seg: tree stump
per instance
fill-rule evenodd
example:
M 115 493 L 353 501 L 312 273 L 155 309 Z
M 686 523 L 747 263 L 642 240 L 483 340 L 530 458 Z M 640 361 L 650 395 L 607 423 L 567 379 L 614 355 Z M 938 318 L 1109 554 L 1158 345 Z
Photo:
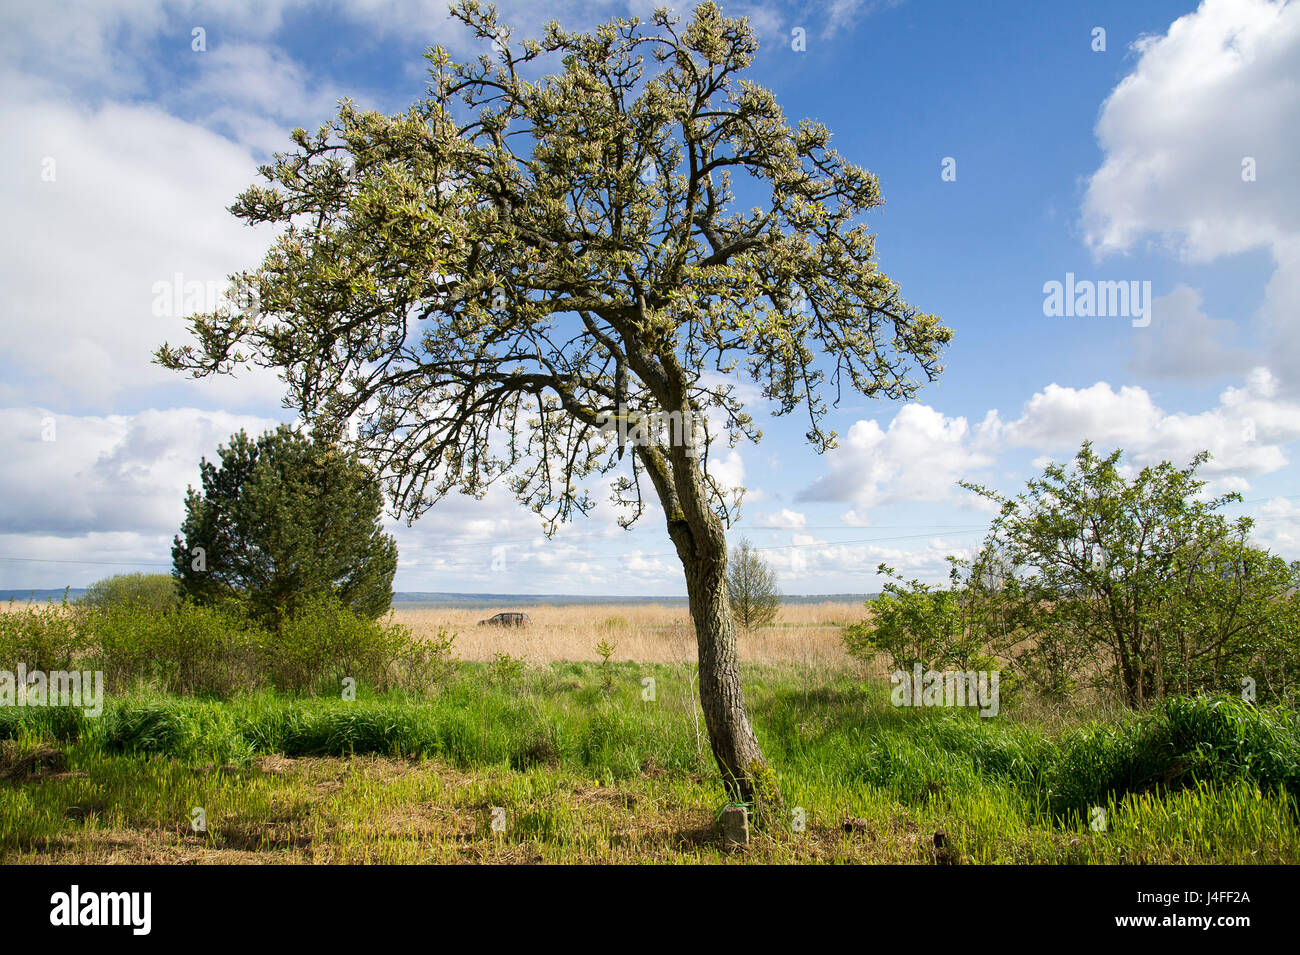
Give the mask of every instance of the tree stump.
M 743 806 L 728 806 L 723 810 L 720 821 L 722 830 L 724 848 L 732 850 L 749 845 L 749 821 L 747 808 Z

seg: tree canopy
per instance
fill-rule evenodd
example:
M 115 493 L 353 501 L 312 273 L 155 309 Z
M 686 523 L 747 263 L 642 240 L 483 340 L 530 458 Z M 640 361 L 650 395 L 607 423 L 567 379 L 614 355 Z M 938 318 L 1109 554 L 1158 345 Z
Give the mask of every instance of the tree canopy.
M 439 47 L 431 51 L 429 95 L 398 116 L 358 110 L 346 100 L 336 120 L 314 133 L 294 130 L 296 149 L 261 170 L 270 184 L 247 189 L 232 209 L 244 221 L 285 227 L 261 269 L 236 276 L 236 291 L 259 306 L 255 315 L 232 308 L 193 320 L 200 347 L 162 348 L 163 363 L 204 374 L 249 360 L 282 370 L 295 406 L 320 427 L 359 423 L 356 441 L 394 482 L 396 504 L 413 517 L 453 487 L 476 494 L 507 473 L 519 498 L 560 520 L 592 504 L 578 480 L 616 467 L 624 450 L 600 421 L 664 411 L 711 411 L 736 436 L 758 437 L 729 377 L 740 364 L 780 415 L 802 410 L 817 448 L 830 447 L 835 435 L 823 428 L 823 383 L 903 399 L 939 370 L 938 354 L 951 335 L 936 318 L 908 306 L 874 261 L 875 238 L 857 218 L 881 204 L 877 179 L 830 149 L 828 129 L 807 119 L 791 128 L 771 93 L 737 77 L 751 64 L 758 42 L 747 24 L 703 3 L 685 28 L 661 10 L 649 34 L 635 21 L 606 24 L 591 34 L 566 33 L 553 23 L 541 40 L 515 45 L 493 10 L 466 1 L 456 12 L 497 54 L 458 65 Z M 661 488 L 671 487 L 671 463 L 651 451 L 633 456 L 627 492 L 637 504 L 644 469 Z M 530 81 L 524 71 L 550 53 L 562 57 L 562 72 Z M 761 207 L 738 210 L 732 176 L 744 177 L 749 198 L 766 197 Z M 711 501 L 725 512 L 730 501 L 715 492 Z

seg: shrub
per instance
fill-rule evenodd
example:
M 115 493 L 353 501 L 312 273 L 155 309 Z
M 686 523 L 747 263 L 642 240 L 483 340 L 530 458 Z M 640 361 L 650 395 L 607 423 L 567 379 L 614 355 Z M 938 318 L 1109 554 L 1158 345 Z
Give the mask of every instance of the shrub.
M 273 683 L 281 689 L 336 692 L 347 676 L 381 691 L 399 687 L 425 692 L 447 677 L 453 666 L 454 635 L 440 629 L 437 637 L 429 641 L 418 640 L 405 625 L 365 619 L 333 596 L 308 598 L 283 624 L 264 649 L 265 665 Z
M 510 685 L 518 681 L 523 675 L 526 668 L 526 661 L 521 658 L 517 658 L 505 651 L 498 651 L 490 664 L 490 673 L 493 680 L 503 685 Z
M 115 690 L 140 680 L 156 683 L 161 689 L 183 693 L 211 693 L 224 696 L 238 689 L 254 688 L 261 682 L 256 660 L 270 636 L 243 617 L 225 610 L 183 602 L 166 613 L 128 602 L 91 612 L 84 623 L 96 637 L 106 678 Z
M 90 643 L 65 599 L 62 604 L 43 603 L 11 604 L 6 612 L 0 612 L 0 668 L 14 671 L 20 663 L 29 670 L 53 671 L 73 669 L 73 663 L 86 655 L 90 648 Z
M 181 603 L 181 596 L 177 584 L 170 575 L 135 573 L 112 575 L 91 585 L 79 602 L 84 607 L 100 609 L 128 604 L 159 613 L 175 609 Z
M 1103 458 L 1085 441 L 1071 465 L 1050 464 L 1014 498 L 966 481 L 961 484 L 999 507 L 984 548 L 1003 554 L 1025 627 L 1035 638 L 1023 647 L 1027 674 L 1053 692 L 1068 692 L 1072 683 L 1091 679 L 1137 708 L 1173 693 L 1220 692 L 1236 686 L 1243 675 L 1258 679 L 1261 691 L 1284 696 L 1300 675 L 1295 669 L 1271 664 L 1293 644 L 1299 609 L 1293 595 L 1300 582 L 1300 562 L 1291 564 L 1248 543 L 1253 522 L 1244 516 L 1230 522 L 1219 510 L 1242 499 L 1236 492 L 1207 499 L 1196 471 L 1210 459 L 1207 452 L 1198 453 L 1184 469 L 1165 461 L 1132 474 L 1122 467 L 1120 449 Z
M 265 647 L 265 664 L 273 684 L 281 689 L 315 691 L 327 682 L 337 689 L 347 677 L 374 685 L 389 663 L 383 626 L 359 618 L 334 597 L 309 597 L 279 626 L 274 640 Z
M 958 563 L 954 559 L 950 589 L 934 588 L 917 580 L 905 581 L 883 563 L 877 572 L 890 578 L 875 601 L 868 604 L 872 612 L 870 619 L 847 627 L 843 638 L 847 652 L 860 659 L 869 660 L 878 652 L 888 654 L 893 670 L 910 670 L 918 662 L 924 670 L 973 669 L 1000 670 L 1003 664 L 988 650 L 998 642 L 995 638 L 1003 623 L 995 605 L 996 596 L 974 585 L 960 583 Z
M 454 650 L 455 634 L 441 628 L 435 637 L 423 640 L 413 637 L 405 626 L 393 624 L 393 630 L 400 634 L 397 653 L 393 662 L 393 681 L 400 687 L 417 692 L 428 692 L 448 679 L 454 671 L 457 663 Z

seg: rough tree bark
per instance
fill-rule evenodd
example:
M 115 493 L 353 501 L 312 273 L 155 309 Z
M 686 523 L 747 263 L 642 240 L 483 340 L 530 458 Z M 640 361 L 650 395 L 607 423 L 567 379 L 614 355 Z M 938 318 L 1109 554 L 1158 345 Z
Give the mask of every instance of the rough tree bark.
M 727 592 L 727 544 L 722 521 L 710 506 L 705 474 L 687 444 L 675 444 L 666 449 L 637 447 L 666 513 L 668 531 L 684 568 L 690 612 L 696 633 L 699 669 L 699 693 L 712 751 L 729 798 L 753 805 L 756 823 L 762 825 L 770 818 L 770 812 L 783 804 L 780 792 L 762 754 L 744 702 L 739 670 L 736 631 Z M 689 404 L 679 406 L 689 415 Z

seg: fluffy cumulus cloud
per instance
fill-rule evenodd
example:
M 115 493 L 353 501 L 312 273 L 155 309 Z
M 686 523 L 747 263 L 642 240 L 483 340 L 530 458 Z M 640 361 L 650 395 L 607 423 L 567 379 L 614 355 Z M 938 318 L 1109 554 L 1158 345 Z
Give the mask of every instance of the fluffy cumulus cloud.
M 1275 497 L 1266 501 L 1254 516 L 1257 523 L 1252 533 L 1256 543 L 1277 553 L 1293 558 L 1300 553 L 1300 502 L 1294 497 Z
M 1299 387 L 1300 332 L 1295 303 L 1300 299 L 1300 179 L 1293 174 L 1300 148 L 1300 4 L 1283 0 L 1205 0 L 1197 10 L 1175 21 L 1165 34 L 1142 38 L 1135 45 L 1136 65 L 1105 102 L 1095 131 L 1106 158 L 1089 180 L 1082 213 L 1086 237 L 1097 254 L 1127 252 L 1146 240 L 1192 261 L 1204 262 L 1251 250 L 1267 250 L 1277 267 L 1258 316 L 1270 341 L 1274 370 L 1289 387 Z M 1192 311 L 1186 333 L 1204 332 L 1204 323 Z M 1206 357 L 1194 348 L 1188 358 L 1193 367 Z
M 790 544 L 759 547 L 762 558 L 773 568 L 788 593 L 828 593 L 845 588 L 845 580 L 849 581 L 849 592 L 867 592 L 878 590 L 880 583 L 875 570 L 882 564 L 901 570 L 907 575 L 935 581 L 945 578 L 949 568 L 948 556 L 969 557 L 977 547 L 979 538 L 971 535 L 953 536 L 936 535 L 923 540 L 896 543 L 865 540 L 838 541 L 810 534 L 792 534 Z
M 1248 478 L 1277 471 L 1288 463 L 1283 447 L 1300 437 L 1300 405 L 1280 395 L 1276 378 L 1265 368 L 1252 370 L 1242 386 L 1224 389 L 1216 406 L 1201 412 L 1172 412 L 1161 409 L 1145 389 L 1129 385 L 1116 389 L 1103 381 L 1081 390 L 1052 384 L 1030 398 L 1017 418 L 992 426 L 998 442 L 1009 448 L 1028 448 L 1060 457 L 1075 451 L 1084 439 L 1092 440 L 1099 448 L 1123 448 L 1130 464 L 1145 465 L 1169 459 L 1182 465 L 1203 449 L 1214 457 L 1203 472 L 1223 479 L 1236 478 L 1239 485 L 1246 487 Z
M 769 528 L 790 529 L 800 529 L 805 527 L 807 522 L 805 514 L 787 508 L 783 508 L 777 511 L 765 514 L 760 514 L 755 521 L 757 525 Z
M 836 450 L 828 454 L 828 471 L 800 493 L 797 499 L 809 502 L 849 502 L 855 506 L 848 516 L 850 523 L 865 523 L 865 513 L 873 508 L 904 499 L 929 501 L 953 498 L 957 481 L 974 476 L 994 462 L 985 449 L 996 419 L 991 416 L 973 428 L 964 417 L 949 417 L 924 404 L 907 404 L 884 429 L 874 420 L 860 420 L 852 425 Z
M 5 355 L 8 401 L 108 410 L 139 389 L 172 386 L 179 377 L 150 363 L 152 351 L 164 341 L 185 338 L 184 299 L 170 293 L 177 280 L 224 292 L 226 275 L 258 262 L 270 237 L 236 222 L 224 209 L 255 175 L 250 154 L 228 140 L 148 106 L 110 104 L 94 109 L 43 98 L 38 87 L 24 84 L 0 105 L 0 120 L 19 145 L 0 157 L 0 197 L 11 223 L 0 238 L 0 280 L 8 292 L 0 309 L 0 345 Z M 271 401 L 280 392 L 272 375 L 249 375 L 236 384 L 204 385 L 212 397 L 233 404 Z
M 847 523 L 864 523 L 869 510 L 895 502 L 953 499 L 957 480 L 976 478 L 1009 451 L 1034 451 L 1033 467 L 1071 456 L 1086 439 L 1102 450 L 1122 448 L 1129 465 L 1140 466 L 1169 460 L 1182 465 L 1205 449 L 1213 456 L 1203 471 L 1222 490 L 1248 490 L 1251 478 L 1279 471 L 1288 465 L 1285 447 L 1300 438 L 1300 404 L 1281 393 L 1276 377 L 1265 368 L 1255 368 L 1240 385 L 1224 389 L 1213 407 L 1196 413 L 1164 410 L 1147 390 L 1136 386 L 1115 387 L 1103 381 L 1081 389 L 1052 384 L 1033 395 L 1013 418 L 992 409 L 974 429 L 962 417 L 948 417 L 919 403 L 903 407 L 885 429 L 873 419 L 855 422 L 839 449 L 828 455 L 828 471 L 799 494 L 800 500 L 851 502 L 855 508 L 846 515 Z
M 41 409 L 0 409 L 0 523 L 7 531 L 64 536 L 116 532 L 168 533 L 180 526 L 185 486 L 198 483 L 198 467 L 201 456 L 215 457 L 217 447 L 242 428 L 256 434 L 279 423 L 272 419 L 187 408 L 145 412 L 132 416 L 115 415 L 82 417 L 55 414 Z
M 241 428 L 257 434 L 278 424 L 274 419 L 189 408 L 142 412 L 136 415 L 72 416 L 34 408 L 0 409 L 0 544 L 6 586 L 59 586 L 70 580 L 79 584 L 119 570 L 147 567 L 165 571 L 171 538 L 181 524 L 185 487 L 198 484 L 200 457 L 215 458 L 217 447 Z

